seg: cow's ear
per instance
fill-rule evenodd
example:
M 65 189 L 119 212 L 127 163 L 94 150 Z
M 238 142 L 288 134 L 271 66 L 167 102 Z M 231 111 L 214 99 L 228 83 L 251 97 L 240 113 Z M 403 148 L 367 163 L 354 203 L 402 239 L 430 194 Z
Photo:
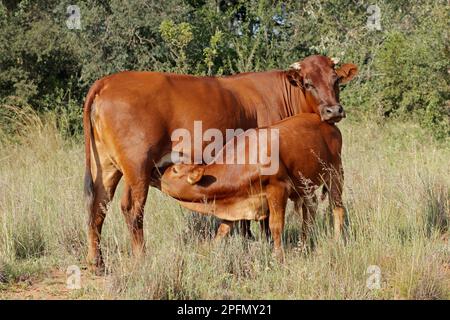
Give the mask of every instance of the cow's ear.
M 286 75 L 288 80 L 292 85 L 300 87 L 302 82 L 301 76 L 300 74 L 301 68 L 301 64 L 300 62 L 296 62 L 291 65 L 290 64 L 290 68 L 286 73 Z
M 302 82 L 302 79 L 300 74 L 300 70 L 294 69 L 289 69 L 286 73 L 286 75 L 288 80 L 292 85 L 300 87 Z
M 358 73 L 358 69 L 357 66 L 351 63 L 346 63 L 336 70 L 337 76 L 338 74 L 340 84 L 344 84 L 348 82 L 354 78 Z
M 192 185 L 200 181 L 203 176 L 204 172 L 204 168 L 202 167 L 196 167 L 189 173 L 187 178 L 187 182 Z

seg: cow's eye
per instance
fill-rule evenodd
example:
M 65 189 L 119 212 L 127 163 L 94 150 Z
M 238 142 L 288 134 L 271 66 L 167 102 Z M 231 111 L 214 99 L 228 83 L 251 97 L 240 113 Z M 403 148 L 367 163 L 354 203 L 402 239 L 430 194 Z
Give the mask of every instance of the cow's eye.
M 305 81 L 304 86 L 306 90 L 310 90 L 314 88 L 314 87 L 311 83 L 307 82 L 306 83 Z

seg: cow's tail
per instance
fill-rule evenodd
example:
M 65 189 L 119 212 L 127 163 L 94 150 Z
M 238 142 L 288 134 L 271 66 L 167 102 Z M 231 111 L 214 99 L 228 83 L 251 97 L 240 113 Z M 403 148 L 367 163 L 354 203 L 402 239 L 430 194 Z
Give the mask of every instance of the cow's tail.
M 84 105 L 83 118 L 84 133 L 85 143 L 85 165 L 84 188 L 84 194 L 86 207 L 89 213 L 91 212 L 95 195 L 94 191 L 94 187 L 92 174 L 91 169 L 91 144 L 93 141 L 94 137 L 92 129 L 91 117 L 92 105 L 95 98 L 101 89 L 103 84 L 100 79 L 93 84 L 88 93 L 86 97 Z

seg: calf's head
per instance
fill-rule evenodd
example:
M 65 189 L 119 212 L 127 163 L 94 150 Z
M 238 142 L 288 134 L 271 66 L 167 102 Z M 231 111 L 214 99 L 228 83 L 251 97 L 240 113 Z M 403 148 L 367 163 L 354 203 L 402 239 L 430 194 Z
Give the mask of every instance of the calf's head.
M 175 164 L 166 169 L 161 178 L 161 190 L 165 193 L 180 200 L 201 200 L 202 195 L 192 187 L 203 179 L 204 173 L 204 167 L 200 165 L 180 164 Z M 206 185 L 207 181 L 205 181 Z
M 336 59 L 331 59 L 325 56 L 315 55 L 304 59 L 291 65 L 291 69 L 287 71 L 287 78 L 291 84 L 300 88 L 304 93 L 306 104 L 301 106 L 301 112 L 313 112 L 319 114 L 322 120 L 332 123 L 338 122 L 345 117 L 345 112 L 339 100 L 339 85 L 344 84 L 354 78 L 358 71 L 357 66 L 350 63 L 343 64 L 338 68 L 334 68 L 338 62 Z

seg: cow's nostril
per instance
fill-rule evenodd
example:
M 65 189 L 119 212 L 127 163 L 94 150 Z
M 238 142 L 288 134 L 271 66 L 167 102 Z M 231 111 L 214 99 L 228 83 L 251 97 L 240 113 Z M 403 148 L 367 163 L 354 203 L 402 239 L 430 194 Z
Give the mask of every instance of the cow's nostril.
M 341 115 L 343 113 L 343 109 L 342 106 L 339 106 L 338 111 Z
M 326 108 L 326 113 L 331 114 L 332 113 L 332 109 L 330 108 Z

